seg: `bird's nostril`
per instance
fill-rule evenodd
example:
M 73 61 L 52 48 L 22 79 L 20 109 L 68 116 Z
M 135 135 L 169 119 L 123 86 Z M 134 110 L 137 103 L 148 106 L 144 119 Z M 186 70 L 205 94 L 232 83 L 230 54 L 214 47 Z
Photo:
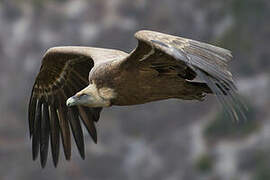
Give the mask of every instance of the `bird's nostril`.
M 87 96 L 87 94 L 83 94 L 85 93 L 81 94 L 77 97 L 79 98 L 82 98 Z

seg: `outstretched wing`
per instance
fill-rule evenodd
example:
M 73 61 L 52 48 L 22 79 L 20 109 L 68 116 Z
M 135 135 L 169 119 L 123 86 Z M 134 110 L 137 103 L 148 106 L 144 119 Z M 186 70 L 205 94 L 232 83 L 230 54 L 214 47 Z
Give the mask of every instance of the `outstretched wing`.
M 34 161 L 40 152 L 40 157 L 42 168 L 46 165 L 48 150 L 49 140 L 51 145 L 51 149 L 54 165 L 57 166 L 59 154 L 60 138 L 61 137 L 65 156 L 68 161 L 71 156 L 71 148 L 70 127 L 80 154 L 83 159 L 85 158 L 83 134 L 80 121 L 82 121 L 95 143 L 97 142 L 97 137 L 95 125 L 99 118 L 101 108 L 90 108 L 79 106 L 68 108 L 65 103 L 68 97 L 72 96 L 77 92 L 84 88 L 89 84 L 88 79 L 89 72 L 94 65 L 97 54 L 94 53 L 110 51 L 101 49 L 82 47 L 56 47 L 48 50 L 43 59 L 41 67 L 34 84 L 29 104 L 29 122 L 30 136 L 32 139 L 32 153 Z
M 135 36 L 138 40 L 138 47 L 127 57 L 123 63 L 123 66 L 130 68 L 135 68 L 139 66 L 147 66 L 155 69 L 159 71 L 168 72 L 172 69 L 177 72 L 179 76 L 190 81 L 198 75 L 201 79 L 205 81 L 214 94 L 217 96 L 219 101 L 223 106 L 226 112 L 234 119 L 238 121 L 240 116 L 245 119 L 244 111 L 246 108 L 237 96 L 236 91 L 237 90 L 232 78 L 232 74 L 228 71 L 227 66 L 228 62 L 232 59 L 231 51 L 204 43 L 193 40 L 156 32 L 144 30 L 136 32 Z

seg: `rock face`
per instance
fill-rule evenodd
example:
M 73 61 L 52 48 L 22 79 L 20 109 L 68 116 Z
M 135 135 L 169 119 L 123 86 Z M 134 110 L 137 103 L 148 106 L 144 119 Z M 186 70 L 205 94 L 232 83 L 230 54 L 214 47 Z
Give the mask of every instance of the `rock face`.
M 132 1 L 120 0 L 101 1 L 97 0 L 90 1 L 84 0 L 18 1 L 2 0 L 0 4 L 0 113 L 1 117 L 0 130 L 0 179 L 76 179 L 108 179 L 112 180 L 125 179 L 133 180 L 142 179 L 165 179 L 170 180 L 187 179 L 191 180 L 204 179 L 270 179 L 269 167 L 270 137 L 269 131 L 270 125 L 270 115 L 269 111 L 270 103 L 270 66 L 269 35 L 270 0 L 232 0 L 227 2 L 212 0 L 205 1 L 195 0 L 136 0 Z M 204 102 L 188 102 L 173 100 L 151 103 L 137 106 L 108 108 L 102 112 L 102 117 L 98 125 L 98 145 L 93 144 L 86 133 L 86 160 L 82 161 L 74 149 L 71 162 L 66 162 L 62 152 L 58 169 L 54 169 L 52 163 L 48 163 L 45 171 L 41 171 L 39 163 L 31 161 L 31 145 L 28 137 L 27 110 L 28 101 L 34 78 L 39 69 L 42 56 L 46 49 L 53 46 L 64 45 L 78 45 L 117 48 L 128 52 L 136 46 L 136 42 L 132 35 L 139 29 L 149 29 L 191 38 L 219 45 L 232 50 L 234 55 L 234 60 L 231 64 L 232 70 L 236 78 L 242 96 L 248 103 L 252 111 L 249 116 L 251 123 L 228 124 L 223 121 L 223 114 L 221 117 L 214 97 L 210 97 Z M 212 131 L 209 136 L 209 126 Z

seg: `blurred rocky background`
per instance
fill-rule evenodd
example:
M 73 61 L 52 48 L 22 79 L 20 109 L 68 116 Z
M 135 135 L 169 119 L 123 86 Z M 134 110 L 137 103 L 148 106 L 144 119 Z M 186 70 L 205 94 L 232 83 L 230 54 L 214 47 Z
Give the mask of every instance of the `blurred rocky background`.
M 131 0 L 0 0 L 0 176 L 0 180 L 29 179 L 53 179 L 64 180 L 71 179 L 112 180 L 136 180 L 140 179 L 157 180 L 270 180 L 270 36 L 270 0 L 264 0 Z M 119 49 L 128 52 L 135 48 L 137 43 L 133 36 L 136 31 L 141 29 L 154 30 L 207 42 L 227 48 L 233 51 L 234 61 L 230 64 L 242 97 L 249 107 L 248 120 L 244 122 L 235 123 L 225 117 L 214 97 L 209 97 L 205 102 L 188 102 L 177 100 L 170 100 L 129 107 L 114 107 L 104 109 L 97 127 L 98 131 L 98 145 L 92 142 L 89 135 L 85 133 L 86 147 L 86 160 L 81 160 L 74 145 L 71 162 L 64 161 L 62 149 L 58 169 L 54 169 L 50 155 L 46 168 L 42 170 L 39 163 L 31 161 L 31 144 L 28 132 L 27 111 L 28 101 L 34 79 L 39 69 L 42 57 L 46 50 L 50 47 L 62 45 L 75 45 L 94 46 Z

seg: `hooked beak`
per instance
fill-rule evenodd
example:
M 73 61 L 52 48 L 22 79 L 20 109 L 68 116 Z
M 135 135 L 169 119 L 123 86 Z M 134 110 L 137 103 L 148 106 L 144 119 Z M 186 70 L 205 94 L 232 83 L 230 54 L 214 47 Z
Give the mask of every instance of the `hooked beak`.
M 73 96 L 67 99 L 66 104 L 69 108 L 70 107 L 78 104 L 79 99 L 76 95 L 74 96 Z

